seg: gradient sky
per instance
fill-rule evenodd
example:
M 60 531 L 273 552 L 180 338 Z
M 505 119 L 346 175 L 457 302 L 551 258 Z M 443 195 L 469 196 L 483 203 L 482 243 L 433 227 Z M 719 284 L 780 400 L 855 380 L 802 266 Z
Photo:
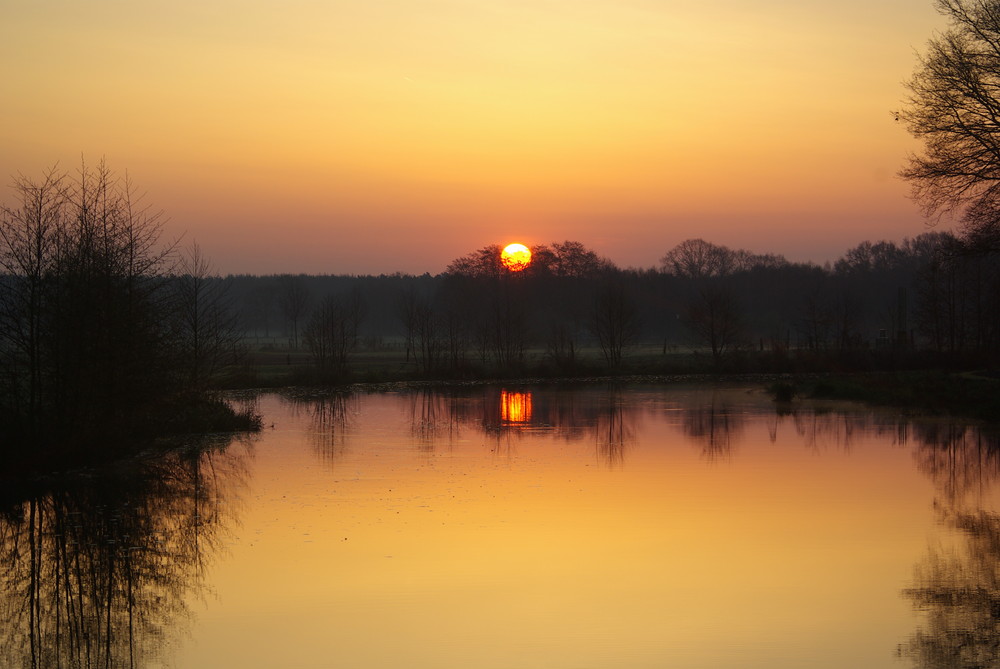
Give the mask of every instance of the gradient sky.
M 170 217 L 165 236 L 197 241 L 221 273 L 438 273 L 454 258 L 490 243 L 577 240 L 622 266 L 651 267 L 675 244 L 690 237 L 821 263 L 863 240 L 911 238 L 927 229 L 897 172 L 916 144 L 890 114 L 901 105 L 917 53 L 945 23 L 928 0 L 714 0 L 300 0 L 277 2 L 163 0 L 5 0 L 0 28 L 0 178 L 39 175 L 54 163 L 68 170 L 103 157 L 118 173 L 127 170 L 152 205 Z

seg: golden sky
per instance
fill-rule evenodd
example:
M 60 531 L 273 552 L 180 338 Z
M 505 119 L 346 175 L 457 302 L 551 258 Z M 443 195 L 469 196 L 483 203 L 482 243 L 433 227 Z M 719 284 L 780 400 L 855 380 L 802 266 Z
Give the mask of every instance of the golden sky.
M 721 244 L 823 263 L 864 239 L 902 239 L 927 229 L 896 172 L 916 145 L 890 113 L 901 105 L 917 53 L 944 24 L 928 0 L 715 0 L 357 0 L 215 1 L 7 0 L 0 25 L 0 177 L 37 174 L 56 163 L 68 170 L 105 157 L 112 169 L 129 174 L 168 217 L 167 236 L 196 240 L 219 272 L 438 273 L 454 258 L 491 243 L 577 240 L 623 266 L 648 267 L 684 238 L 699 237 Z

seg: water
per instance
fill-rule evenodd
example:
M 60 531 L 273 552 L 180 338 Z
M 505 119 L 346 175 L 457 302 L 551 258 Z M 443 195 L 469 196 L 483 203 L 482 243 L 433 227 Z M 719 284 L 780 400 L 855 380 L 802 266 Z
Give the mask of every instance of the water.
M 267 427 L 260 435 L 62 481 L 32 499 L 0 509 L 0 559 L 9 567 L 0 578 L 0 664 L 8 666 L 141 667 L 734 667 L 825 667 L 994 666 L 1000 642 L 1000 516 L 996 515 L 997 444 L 971 426 L 942 420 L 915 420 L 855 406 L 802 406 L 781 416 L 767 397 L 748 388 L 512 388 L 288 398 L 269 393 L 255 400 Z

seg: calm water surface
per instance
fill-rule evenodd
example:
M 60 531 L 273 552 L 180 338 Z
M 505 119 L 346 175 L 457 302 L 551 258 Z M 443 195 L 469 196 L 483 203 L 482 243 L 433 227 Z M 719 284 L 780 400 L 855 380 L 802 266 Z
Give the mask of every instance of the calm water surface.
M 594 388 L 518 387 L 290 398 L 269 393 L 254 400 L 268 427 L 260 435 L 88 475 L 0 509 L 0 558 L 8 566 L 0 579 L 0 666 L 166 667 L 490 667 L 602 668 L 609 667 L 986 667 L 1000 662 L 1000 519 L 994 482 L 1000 468 L 996 440 L 965 424 L 913 420 L 857 407 L 801 405 L 780 415 L 768 397 L 745 388 Z

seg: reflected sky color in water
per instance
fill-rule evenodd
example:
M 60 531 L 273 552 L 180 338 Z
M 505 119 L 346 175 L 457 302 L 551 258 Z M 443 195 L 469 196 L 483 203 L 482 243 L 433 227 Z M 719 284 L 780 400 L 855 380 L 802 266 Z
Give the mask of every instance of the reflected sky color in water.
M 979 659 L 998 639 L 993 611 L 1000 598 L 1000 543 L 993 482 L 998 468 L 995 444 L 972 428 L 943 421 L 910 423 L 889 413 L 832 407 L 778 415 L 768 398 L 742 390 L 595 388 L 472 388 L 460 393 L 416 392 L 295 398 L 265 395 L 258 401 L 269 429 L 256 440 L 232 506 L 217 495 L 233 520 L 201 561 L 204 587 L 185 590 L 185 633 L 167 636 L 173 667 L 883 667 L 976 666 L 953 661 L 968 649 L 955 647 L 956 632 L 974 629 Z
M 142 457 L 99 470 L 81 472 L 28 485 L 20 500 L 7 489 L 0 498 L 0 564 L 0 667 L 156 667 L 170 658 L 172 641 L 192 623 L 191 604 L 208 590 L 207 575 L 227 541 L 245 482 L 249 443 L 233 444 L 229 437 L 209 437 L 198 444 L 157 458 Z

